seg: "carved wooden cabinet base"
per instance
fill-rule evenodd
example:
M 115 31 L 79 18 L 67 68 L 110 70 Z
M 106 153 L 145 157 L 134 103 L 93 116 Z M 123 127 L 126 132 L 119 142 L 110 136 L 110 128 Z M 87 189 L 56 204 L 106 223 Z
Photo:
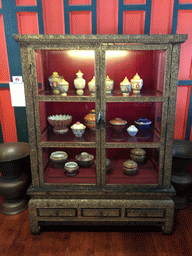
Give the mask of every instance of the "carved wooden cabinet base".
M 172 231 L 174 210 L 174 204 L 171 199 L 163 200 L 120 200 L 104 199 L 106 200 L 76 199 L 58 199 L 60 200 L 52 199 L 31 199 L 29 205 L 30 220 L 32 232 L 38 234 L 40 231 L 41 222 L 61 222 L 65 225 L 76 222 L 83 224 L 89 224 L 92 222 L 102 225 L 113 224 L 121 224 L 125 225 L 130 224 L 146 224 L 150 222 L 161 225 L 162 227 L 163 233 L 168 234 Z
M 172 155 L 180 52 L 180 45 L 187 39 L 187 35 L 14 35 L 15 39 L 20 45 L 28 124 L 32 178 L 32 184 L 28 192 L 31 198 L 29 204 L 31 228 L 33 233 L 39 233 L 41 224 L 45 222 L 62 222 L 66 224 L 111 224 L 161 224 L 164 233 L 170 233 L 173 225 L 174 205 L 171 198 L 175 193 L 171 186 Z

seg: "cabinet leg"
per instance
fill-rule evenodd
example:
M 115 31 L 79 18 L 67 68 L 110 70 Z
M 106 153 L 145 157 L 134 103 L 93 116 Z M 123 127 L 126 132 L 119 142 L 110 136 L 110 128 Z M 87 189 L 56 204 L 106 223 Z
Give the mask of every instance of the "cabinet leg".
M 35 235 L 41 234 L 40 233 L 40 226 L 38 222 L 39 221 L 30 221 L 31 233 Z

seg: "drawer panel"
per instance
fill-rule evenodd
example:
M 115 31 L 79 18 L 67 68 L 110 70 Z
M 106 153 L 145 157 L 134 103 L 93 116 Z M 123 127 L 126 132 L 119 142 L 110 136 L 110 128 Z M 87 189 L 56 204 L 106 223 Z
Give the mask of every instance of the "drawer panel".
M 126 217 L 137 217 L 144 218 L 146 217 L 163 218 L 165 214 L 164 212 L 166 211 L 163 209 L 126 209 L 125 213 Z
M 85 217 L 120 217 L 120 213 L 121 213 L 120 209 L 116 209 L 112 208 L 106 209 L 90 208 L 88 209 L 82 209 L 82 216 Z
M 48 209 L 40 208 L 39 211 L 39 216 L 44 217 L 50 217 L 48 216 L 53 217 L 73 217 L 77 216 L 77 209 L 68 209 L 70 208 L 62 209 Z

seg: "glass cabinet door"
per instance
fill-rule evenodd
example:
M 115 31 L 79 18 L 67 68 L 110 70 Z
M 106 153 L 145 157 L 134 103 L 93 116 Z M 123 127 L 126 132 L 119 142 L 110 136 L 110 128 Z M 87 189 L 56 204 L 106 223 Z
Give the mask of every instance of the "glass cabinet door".
M 87 50 L 69 49 L 36 49 L 34 52 L 34 60 L 36 68 L 36 74 L 37 80 L 34 86 L 35 111 L 38 151 L 39 163 L 40 182 L 41 186 L 53 185 L 72 186 L 99 185 L 99 167 L 100 161 L 96 161 L 100 156 L 100 148 L 99 141 L 100 131 L 96 129 L 96 116 L 100 109 L 100 101 L 97 93 L 98 75 L 98 70 L 97 68 L 99 59 L 97 51 L 93 50 Z
M 111 50 L 106 49 L 103 53 L 103 58 L 105 65 L 105 70 L 102 74 L 105 79 L 105 89 L 102 100 L 106 103 L 102 105 L 106 123 L 106 127 L 102 129 L 102 138 L 105 138 L 102 148 L 102 154 L 106 156 L 107 161 L 103 159 L 103 167 L 102 178 L 103 184 L 116 186 L 137 187 L 143 186 L 150 187 L 162 186 L 163 180 L 164 143 L 165 141 L 167 110 L 169 87 L 169 79 L 166 74 L 170 68 L 169 64 L 171 55 L 169 54 L 170 48 L 166 46 L 124 45 L 119 44 L 118 46 L 111 46 Z

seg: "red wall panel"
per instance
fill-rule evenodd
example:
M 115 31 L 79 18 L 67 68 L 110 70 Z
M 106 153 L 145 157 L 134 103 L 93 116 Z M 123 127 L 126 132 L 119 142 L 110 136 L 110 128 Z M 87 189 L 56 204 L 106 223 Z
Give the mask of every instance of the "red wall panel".
M 0 92 L 0 114 L 2 131 L 3 135 L 3 139 L 5 143 L 8 142 L 17 142 L 17 133 L 16 129 L 15 120 L 14 109 L 11 104 L 11 100 L 10 93 L 8 89 L 1 89 Z
M 100 34 L 117 34 L 118 32 L 118 0 L 113 0 L 107 1 L 97 0 L 97 33 Z
M 191 27 L 192 21 L 192 10 L 180 10 L 178 13 L 178 17 L 177 34 L 188 34 L 188 38 L 186 42 L 185 43 L 181 45 L 181 57 L 180 62 L 179 79 L 181 80 L 185 80 L 189 79 L 191 65 L 192 55 L 192 25 Z
M 5 37 L 4 25 L 3 20 L 3 15 L 0 14 L 0 83 L 8 83 L 10 81 L 9 66 L 7 52 Z
M 188 110 L 189 105 L 190 93 L 191 91 L 189 86 L 180 86 L 178 87 L 177 96 L 177 101 L 176 112 L 175 131 L 174 138 L 177 139 L 185 139 L 187 122 Z
M 35 0 L 15 0 L 16 5 L 19 6 L 36 6 L 37 5 L 37 1 Z
M 69 5 L 91 5 L 91 0 L 69 0 Z
M 55 1 L 56 0 L 52 0 L 46 1 L 48 0 L 42 0 L 42 4 L 44 21 L 44 33 L 47 34 L 63 34 L 65 33 L 64 20 L 64 11 L 63 0 L 59 0 Z
M 171 34 L 172 30 L 172 24 L 173 8 L 174 0 L 162 0 L 160 1 L 152 1 L 151 16 L 151 24 L 150 33 L 153 34 Z
M 18 29 L 18 33 L 21 34 L 39 34 L 38 20 L 38 16 L 37 13 L 33 12 L 19 12 L 17 13 Z
M 124 0 L 124 4 L 146 4 L 146 0 Z
M 180 61 L 179 78 L 181 80 L 186 80 L 190 79 L 191 66 L 192 56 L 192 25 L 191 27 L 192 21 L 192 10 L 179 10 L 178 14 L 177 33 L 178 34 L 188 34 L 188 39 L 185 43 L 181 45 L 181 54 Z M 175 138 L 180 139 L 185 139 L 185 135 L 186 131 L 187 121 L 189 105 L 190 96 L 191 92 L 191 88 L 186 86 L 184 88 L 183 86 L 178 88 L 177 101 L 176 117 L 175 126 Z
M 92 15 L 91 11 L 73 11 L 69 13 L 70 25 L 70 34 L 92 34 Z
M 145 16 L 145 11 L 124 11 L 123 16 L 123 34 L 144 34 Z

